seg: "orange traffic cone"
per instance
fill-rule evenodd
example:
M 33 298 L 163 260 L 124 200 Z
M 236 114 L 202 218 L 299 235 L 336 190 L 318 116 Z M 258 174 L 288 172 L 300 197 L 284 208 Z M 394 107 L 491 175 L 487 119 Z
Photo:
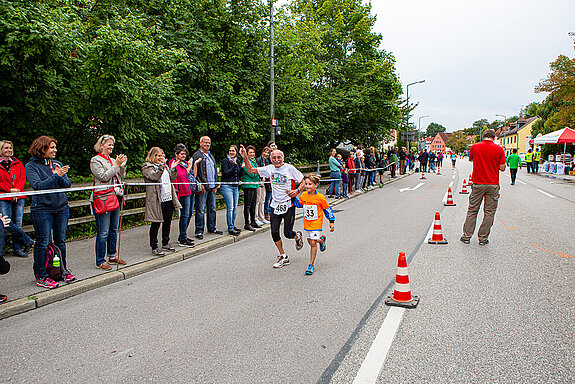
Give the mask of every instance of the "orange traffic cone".
M 425 173 L 422 169 L 422 174 L 420 178 L 421 179 L 426 179 L 425 174 Z
M 465 179 L 464 178 L 463 183 L 462 190 L 458 193 L 463 194 L 469 194 L 468 190 L 467 189 L 467 184 Z
M 448 244 L 447 240 L 443 237 L 441 224 L 440 221 L 440 216 L 439 212 L 435 212 L 435 218 L 433 228 L 433 232 L 432 236 L 428 241 L 429 244 Z
M 444 202 L 444 206 L 456 206 L 456 205 L 453 200 L 452 192 L 450 187 L 449 186 L 448 191 L 447 200 L 445 204 Z
M 472 179 L 472 175 L 469 175 L 468 182 L 469 180 L 468 185 L 471 186 L 473 185 Z
M 384 302 L 388 305 L 414 309 L 419 303 L 419 296 L 412 296 L 411 293 L 406 257 L 404 252 L 399 252 L 398 265 L 393 296 L 388 296 Z
M 440 171 L 440 167 L 438 166 L 436 175 L 441 175 Z

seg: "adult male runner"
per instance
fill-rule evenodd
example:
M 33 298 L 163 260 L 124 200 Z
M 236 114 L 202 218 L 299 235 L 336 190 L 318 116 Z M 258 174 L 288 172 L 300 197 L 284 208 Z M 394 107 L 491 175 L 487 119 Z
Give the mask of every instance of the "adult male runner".
M 249 161 L 247 153 L 243 145 L 240 145 L 240 154 L 244 160 L 245 170 L 250 173 L 258 173 L 260 177 L 269 178 L 271 182 L 272 190 L 272 194 L 270 223 L 272 238 L 280 254 L 277 262 L 272 266 L 275 268 L 281 268 L 284 266 L 289 265 L 290 261 L 284 250 L 282 240 L 280 234 L 280 227 L 282 219 L 284 220 L 284 234 L 286 238 L 295 239 L 296 243 L 296 249 L 300 251 L 303 246 L 303 237 L 300 231 L 294 233 L 295 212 L 294 199 L 304 188 L 305 184 L 303 178 L 303 174 L 292 165 L 284 163 L 284 155 L 282 151 L 276 149 L 271 152 L 270 156 L 272 164 L 262 167 L 253 167 Z

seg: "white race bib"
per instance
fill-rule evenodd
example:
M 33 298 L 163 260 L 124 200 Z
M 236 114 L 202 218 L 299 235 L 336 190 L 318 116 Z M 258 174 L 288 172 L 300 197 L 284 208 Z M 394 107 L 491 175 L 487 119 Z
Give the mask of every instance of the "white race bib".
M 281 215 L 286 214 L 291 205 L 291 202 L 289 201 L 284 201 L 286 202 L 278 203 L 278 204 L 274 209 L 274 214 L 279 215 Z
M 304 205 L 303 210 L 304 219 L 309 221 L 313 221 L 318 219 L 318 212 L 317 205 Z

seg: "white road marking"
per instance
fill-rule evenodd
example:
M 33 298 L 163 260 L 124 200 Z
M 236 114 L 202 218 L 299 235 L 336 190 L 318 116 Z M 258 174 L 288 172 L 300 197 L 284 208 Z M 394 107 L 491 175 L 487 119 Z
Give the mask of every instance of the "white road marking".
M 528 184 L 520 180 L 517 180 L 517 182 L 519 182 L 521 184 L 525 185 Z
M 537 189 L 537 191 L 551 198 L 555 198 L 556 197 L 546 192 L 539 189 Z
M 418 184 L 414 187 L 410 188 L 403 188 L 399 189 L 399 192 L 403 192 L 407 190 L 408 191 L 412 191 L 416 190 L 420 187 L 426 183 L 424 183 L 423 182 Z
M 435 218 L 434 218 L 426 236 L 426 239 L 428 239 L 432 238 L 434 224 L 435 222 Z M 425 240 L 424 243 L 425 245 Z
M 454 174 L 452 177 L 452 179 L 454 179 L 456 175 Z
M 449 187 L 452 187 L 453 185 L 453 181 L 451 181 L 449 185 Z
M 379 331 L 352 384 L 371 384 L 375 383 L 378 377 L 402 318 L 405 308 L 395 307 L 391 307 L 388 312 L 384 321 L 381 326 Z

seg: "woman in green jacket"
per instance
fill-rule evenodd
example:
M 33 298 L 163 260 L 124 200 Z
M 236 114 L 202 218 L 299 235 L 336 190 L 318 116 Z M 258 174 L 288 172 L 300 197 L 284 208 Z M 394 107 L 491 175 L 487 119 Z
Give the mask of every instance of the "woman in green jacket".
M 242 177 L 242 182 L 251 183 L 242 185 L 244 192 L 244 216 L 245 224 L 244 229 L 251 231 L 255 231 L 255 228 L 260 228 L 262 227 L 255 222 L 255 213 L 257 197 L 257 189 L 260 185 L 260 176 L 256 173 L 249 173 L 243 164 L 244 170 Z M 256 159 L 256 148 L 250 145 L 247 147 L 248 159 L 254 168 L 258 167 Z

